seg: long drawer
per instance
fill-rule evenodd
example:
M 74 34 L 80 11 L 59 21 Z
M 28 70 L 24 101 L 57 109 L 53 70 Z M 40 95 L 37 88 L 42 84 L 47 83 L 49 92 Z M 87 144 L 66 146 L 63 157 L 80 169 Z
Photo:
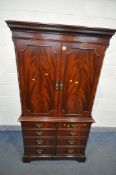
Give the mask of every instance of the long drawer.
M 57 133 L 57 131 L 55 130 L 23 130 L 23 136 L 25 137 L 38 136 L 38 137 L 41 136 L 51 136 L 55 137 Z
M 71 122 L 69 123 L 60 123 L 58 124 L 58 128 L 59 128 L 63 129 L 61 128 L 66 129 L 71 129 L 69 128 L 73 129 L 86 130 L 88 130 L 90 128 L 90 124 L 84 123 Z
M 51 128 L 54 129 L 52 128 L 56 129 L 57 125 L 56 123 L 44 122 L 22 122 L 22 128 L 25 129 L 38 128 L 38 129 L 41 128 Z
M 35 154 L 39 156 L 48 154 L 49 155 L 54 155 L 55 153 L 55 147 L 24 147 L 24 153 L 28 155 L 29 154 L 34 155 L 32 154 L 36 155 Z
M 87 136 L 89 132 L 88 131 L 84 131 L 72 130 L 59 130 L 58 132 L 58 136 Z
M 66 154 L 64 155 L 68 154 L 66 155 L 71 155 L 74 154 L 72 155 L 77 154 L 83 154 L 84 152 L 84 148 L 82 147 L 57 147 L 56 154 L 60 155 L 61 154 Z
M 82 138 L 78 137 L 67 137 L 69 138 L 63 137 L 58 137 L 57 141 L 57 145 L 61 145 L 65 146 L 66 145 L 71 145 L 69 146 L 73 145 L 71 146 L 75 145 L 73 146 L 78 145 L 86 145 L 87 139 L 87 137 L 80 137 Z
M 37 146 L 41 145 L 39 146 L 44 145 L 50 146 L 48 145 L 52 146 L 55 146 L 56 144 L 56 139 L 52 137 L 51 138 L 49 137 L 50 138 L 46 137 L 40 137 L 38 138 L 24 138 L 24 144 L 27 145 L 39 145 Z

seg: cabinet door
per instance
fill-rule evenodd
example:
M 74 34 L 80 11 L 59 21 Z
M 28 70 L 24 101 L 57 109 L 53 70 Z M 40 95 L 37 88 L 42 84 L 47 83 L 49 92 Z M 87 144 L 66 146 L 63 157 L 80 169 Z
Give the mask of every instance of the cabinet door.
M 83 115 L 85 116 L 86 114 L 90 115 L 90 107 L 91 109 L 90 102 L 91 96 L 95 96 L 92 93 L 95 88 L 95 77 L 98 61 L 99 55 L 97 55 L 95 48 L 89 47 L 91 46 L 86 44 L 68 43 L 63 43 L 62 50 L 62 56 L 61 77 L 60 76 L 61 83 L 60 93 L 59 108 L 59 116 L 76 116 Z
M 26 40 L 17 40 L 16 42 L 17 48 L 19 48 L 17 52 L 17 59 L 19 74 L 19 80 L 21 93 L 22 107 L 23 115 L 27 115 L 48 116 L 56 116 L 57 114 L 58 92 L 56 88 L 57 84 L 56 83 L 59 79 L 60 62 L 61 56 L 61 43 L 57 42 L 48 41 Z

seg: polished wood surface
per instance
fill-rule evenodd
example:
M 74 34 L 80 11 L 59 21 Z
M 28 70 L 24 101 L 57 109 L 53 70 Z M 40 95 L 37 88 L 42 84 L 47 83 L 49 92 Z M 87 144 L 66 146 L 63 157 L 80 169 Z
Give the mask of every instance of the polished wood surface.
M 23 162 L 28 162 L 32 160 L 47 159 L 51 158 L 55 159 L 68 158 L 75 159 L 83 163 L 86 159 L 85 152 L 91 126 L 94 121 L 91 114 L 97 86 L 103 61 L 106 50 L 109 44 L 110 39 L 116 30 L 100 28 L 94 28 L 79 26 L 73 26 L 53 24 L 48 24 L 14 21 L 6 21 L 12 32 L 12 35 L 15 47 L 16 55 L 17 68 L 19 83 L 21 106 L 22 112 L 19 121 L 21 122 L 24 148 Z

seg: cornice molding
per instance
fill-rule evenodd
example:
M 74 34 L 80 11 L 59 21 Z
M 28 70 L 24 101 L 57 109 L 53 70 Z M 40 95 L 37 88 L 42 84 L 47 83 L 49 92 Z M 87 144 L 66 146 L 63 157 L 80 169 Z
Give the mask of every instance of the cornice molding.
M 7 22 L 6 20 L 7 25 L 9 26 L 12 31 L 17 30 L 21 31 L 21 30 L 25 31 L 23 30 L 34 31 L 41 31 L 50 32 L 55 31 L 53 32 L 63 33 L 61 32 L 66 33 L 79 34 L 96 35 L 110 37 L 115 34 L 116 30 L 112 29 L 102 28 L 96 28 L 80 26 L 73 26 L 58 24 L 46 24 L 38 23 L 28 22 L 16 21 L 12 21 L 8 20 Z

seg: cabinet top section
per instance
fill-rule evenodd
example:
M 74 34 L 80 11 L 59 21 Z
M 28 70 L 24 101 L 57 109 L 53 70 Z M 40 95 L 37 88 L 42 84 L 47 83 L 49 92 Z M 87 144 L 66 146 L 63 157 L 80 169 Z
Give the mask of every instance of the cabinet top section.
M 96 28 L 92 27 L 78 26 L 69 25 L 57 24 L 46 24 L 34 22 L 15 21 L 7 20 L 6 22 L 7 24 L 11 30 L 12 31 L 26 31 L 24 30 L 32 32 L 34 31 L 35 32 L 39 31 L 50 32 L 62 33 L 77 34 L 91 35 L 95 36 L 96 35 L 102 37 L 102 36 L 105 37 L 109 37 L 109 38 L 115 34 L 116 30 L 112 29 L 104 28 Z

